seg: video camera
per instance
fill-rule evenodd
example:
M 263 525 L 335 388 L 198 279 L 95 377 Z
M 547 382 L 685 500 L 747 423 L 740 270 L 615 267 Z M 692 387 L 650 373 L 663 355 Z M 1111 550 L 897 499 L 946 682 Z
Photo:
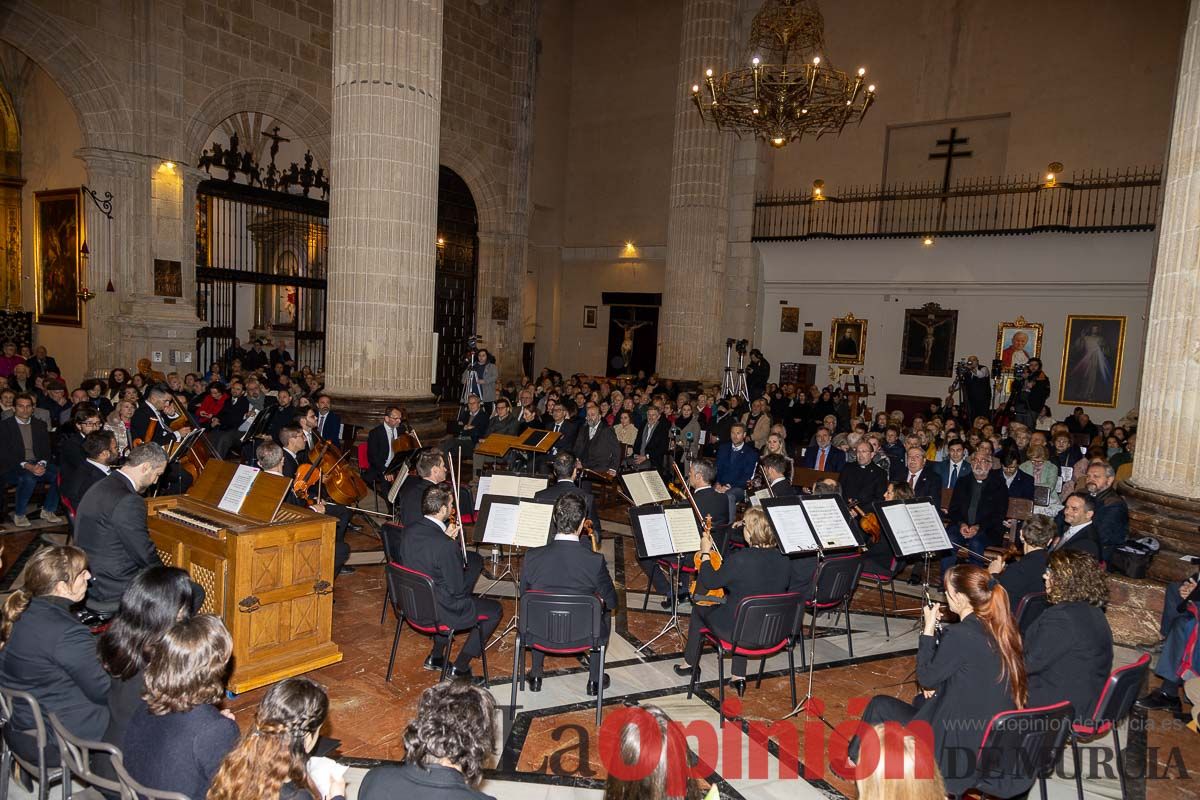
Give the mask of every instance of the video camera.
M 973 377 L 971 367 L 966 359 L 959 359 L 954 366 L 954 381 L 961 384 Z

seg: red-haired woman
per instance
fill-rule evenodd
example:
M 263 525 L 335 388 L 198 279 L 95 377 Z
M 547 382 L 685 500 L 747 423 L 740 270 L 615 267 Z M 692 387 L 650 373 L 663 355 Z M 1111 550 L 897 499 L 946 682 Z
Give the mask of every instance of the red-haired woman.
M 987 725 L 995 714 L 1024 707 L 1029 696 L 1020 634 L 1013 617 L 1007 593 L 985 569 L 972 565 L 959 565 L 950 569 L 945 578 L 947 604 L 961 621 L 947 626 L 939 644 L 934 643 L 938 609 L 926 608 L 917 657 L 917 681 L 926 690 L 911 704 L 890 696 L 875 696 L 862 716 L 867 726 L 889 721 L 904 724 L 920 720 L 931 726 L 938 760 L 948 793 L 960 795 L 971 786 L 974 765 Z M 850 754 L 857 756 L 857 747 Z

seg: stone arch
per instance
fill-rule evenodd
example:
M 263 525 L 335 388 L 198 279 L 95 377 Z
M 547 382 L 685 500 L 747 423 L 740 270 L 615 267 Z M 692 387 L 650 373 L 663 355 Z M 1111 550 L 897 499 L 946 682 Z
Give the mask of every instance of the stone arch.
M 439 162 L 459 175 L 468 186 L 475 202 L 478 216 L 478 230 L 482 234 L 507 232 L 502 223 L 504 215 L 504 196 L 498 183 L 490 173 L 489 168 L 480 156 L 478 147 L 472 147 L 459 137 L 444 135 L 440 144 Z
M 254 78 L 235 81 L 213 92 L 193 113 L 187 122 L 184 136 L 189 160 L 198 157 L 208 143 L 209 134 L 229 117 L 243 111 L 257 111 L 268 115 L 284 123 L 309 146 L 317 163 L 329 165 L 330 151 L 331 117 L 328 109 L 306 92 L 277 80 L 265 78 Z
M 21 51 L 47 72 L 64 93 L 77 116 L 85 147 L 103 148 L 117 150 L 135 150 L 132 116 L 129 105 L 104 63 L 76 36 L 60 25 L 50 13 L 30 0 L 8 0 L 0 6 L 0 38 Z

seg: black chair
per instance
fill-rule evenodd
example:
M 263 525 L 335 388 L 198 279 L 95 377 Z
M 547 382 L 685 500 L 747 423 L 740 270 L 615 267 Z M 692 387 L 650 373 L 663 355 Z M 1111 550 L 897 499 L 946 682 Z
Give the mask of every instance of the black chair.
M 63 780 L 63 770 L 61 766 L 48 763 L 57 760 L 48 740 L 46 724 L 39 702 L 29 693 L 0 687 L 0 713 L 3 717 L 3 734 L 6 741 L 0 760 L 0 800 L 7 800 L 9 778 L 13 773 L 13 763 L 37 782 L 37 800 L 47 800 L 50 786 Z M 13 734 L 20 735 L 33 739 L 37 752 L 37 762 L 29 761 L 13 751 L 10 738 Z M 16 731 L 12 728 L 13 713 L 18 702 L 29 706 L 35 726 L 30 730 Z
M 398 619 L 386 676 L 387 682 L 391 680 L 397 648 L 403 626 L 407 622 L 410 627 L 419 633 L 430 637 L 443 636 L 449 637 L 440 679 L 445 680 L 449 672 L 454 640 L 458 634 L 478 631 L 482 637 L 479 621 L 465 629 L 452 629 L 440 621 L 433 581 L 428 575 L 396 564 L 388 563 L 385 567 L 392 607 Z M 485 682 L 489 680 L 485 648 L 481 648 L 481 661 Z
M 382 525 L 380 531 L 380 537 L 385 558 L 385 563 L 399 565 L 401 561 L 398 549 L 399 539 L 403 532 L 404 526 L 398 522 L 389 522 Z M 380 624 L 383 624 L 386 615 L 386 611 L 392 599 L 390 588 L 385 575 L 385 597 L 381 613 Z
M 816 571 L 813 582 L 813 596 L 805 604 L 805 608 L 813 615 L 809 635 L 815 639 L 817 618 L 820 612 L 836 609 L 838 615 L 833 622 L 835 626 L 844 611 L 849 656 L 853 658 L 853 651 L 850 609 L 851 601 L 857 589 L 862 569 L 862 559 L 860 554 L 833 556 L 822 561 Z M 807 654 L 802 646 L 801 651 L 802 667 L 807 665 Z M 798 630 L 803 638 L 803 625 Z
M 1028 593 L 1020 598 L 1016 611 L 1016 621 L 1021 634 L 1025 634 L 1033 623 L 1050 605 L 1045 591 Z
M 93 765 L 102 762 L 105 758 L 110 762 L 121 762 L 122 754 L 115 746 L 106 743 L 85 740 L 71 734 L 54 714 L 49 714 L 49 723 L 57 741 L 63 767 L 67 772 L 62 783 L 64 800 L 71 800 L 73 790 L 72 779 L 76 780 L 87 787 L 119 795 L 122 788 L 119 781 L 99 775 L 93 769 Z
M 1119 735 L 1119 725 L 1130 713 L 1141 692 L 1149 674 L 1150 656 L 1144 653 L 1137 661 L 1114 670 L 1105 684 L 1094 710 L 1085 720 L 1073 723 L 1071 731 L 1071 743 L 1075 766 L 1078 800 L 1083 800 L 1082 774 L 1079 747 L 1080 740 L 1092 741 L 1110 731 L 1113 735 L 1117 769 L 1123 797 L 1127 796 L 1126 779 Z
M 860 575 L 860 579 L 866 579 L 876 582 L 885 626 L 885 637 L 890 638 L 889 618 L 884 591 L 885 586 L 890 588 L 893 604 L 893 611 L 898 610 L 898 602 L 895 587 L 895 578 L 899 571 L 900 565 L 893 556 L 888 572 L 873 572 L 863 571 Z
M 1042 800 L 1046 800 L 1046 782 L 1060 759 L 1070 731 L 1074 710 L 1069 702 L 1063 701 L 1054 705 L 1003 712 L 994 716 L 988 725 L 976 759 L 973 789 L 993 797 L 1010 798 L 1024 795 L 1030 791 L 1035 781 L 1039 783 Z
M 660 558 L 656 560 L 657 566 L 665 575 L 670 586 L 677 587 L 677 591 L 684 591 L 690 583 L 696 576 L 698 571 L 689 557 L 678 562 L 672 558 Z M 642 611 L 647 611 L 650 595 L 655 592 L 653 582 L 649 581 L 644 595 Z M 678 584 L 676 584 L 676 575 L 678 567 Z
M 756 688 L 760 687 L 767 658 L 783 650 L 787 649 L 792 705 L 796 705 L 797 699 L 795 675 L 794 650 L 797 631 L 802 631 L 803 617 L 802 597 L 799 592 L 745 597 L 741 600 L 735 612 L 731 639 L 726 641 L 707 628 L 702 628 L 701 657 L 706 644 L 712 644 L 718 653 L 719 701 L 722 727 L 724 723 L 725 672 L 724 663 L 726 655 L 761 659 Z M 700 657 L 698 657 L 691 674 L 688 690 L 688 699 L 692 697 L 699 674 Z
M 121 787 L 120 800 L 193 800 L 186 795 L 176 792 L 164 790 L 151 789 L 139 783 L 130 776 L 122 761 L 118 760 L 113 765 Z
M 514 660 L 510 707 L 510 719 L 515 715 L 518 687 L 525 688 L 525 651 L 530 649 L 553 655 L 577 655 L 587 652 L 600 659 L 596 711 L 597 728 L 601 726 L 605 672 L 605 609 L 601 600 L 593 595 L 549 593 L 531 590 L 521 595 Z

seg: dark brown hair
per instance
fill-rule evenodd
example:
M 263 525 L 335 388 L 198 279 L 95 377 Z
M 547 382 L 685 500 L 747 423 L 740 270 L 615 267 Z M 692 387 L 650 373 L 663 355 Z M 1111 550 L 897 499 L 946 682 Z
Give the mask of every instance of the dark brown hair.
M 214 704 L 223 698 L 226 674 L 232 651 L 232 640 L 221 619 L 211 615 L 199 615 L 190 619 L 181 621 L 170 627 L 156 648 L 144 674 L 145 689 L 143 696 L 151 713 L 157 715 L 187 711 L 204 704 Z
M 405 729 L 403 736 L 406 752 L 405 761 L 423 767 L 442 759 L 448 760 L 462 772 L 469 784 L 477 784 L 480 779 L 484 762 L 494 749 L 495 733 L 493 718 L 495 702 L 490 692 L 463 681 L 451 681 L 437 684 L 426 689 L 420 697 L 416 716 Z
M 0 612 L 0 648 L 7 644 L 15 622 L 24 612 L 33 598 L 51 594 L 59 582 L 72 583 L 87 566 L 87 557 L 81 549 L 71 546 L 53 546 L 40 549 L 32 556 L 25 567 L 23 588 L 14 592 L 6 599 Z
M 1050 581 L 1047 587 L 1047 600 L 1053 604 L 1073 602 L 1084 602 L 1101 608 L 1106 604 L 1109 592 L 1106 577 L 1099 564 L 1091 554 L 1082 551 L 1068 550 L 1059 550 L 1050 554 L 1047 560 L 1047 569 L 1050 574 Z

